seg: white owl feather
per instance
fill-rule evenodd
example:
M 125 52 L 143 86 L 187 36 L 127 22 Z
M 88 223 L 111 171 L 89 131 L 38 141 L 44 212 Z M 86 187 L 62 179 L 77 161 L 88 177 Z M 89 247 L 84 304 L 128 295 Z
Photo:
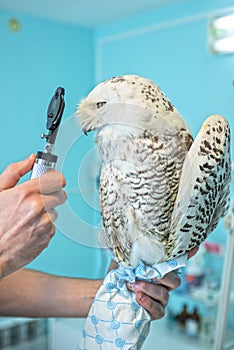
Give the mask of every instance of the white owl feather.
M 77 115 L 84 132 L 97 130 L 97 143 L 102 160 L 102 166 L 100 180 L 100 199 L 104 230 L 101 237 L 102 244 L 112 251 L 116 260 L 127 266 L 135 267 L 141 260 L 148 264 L 161 262 L 185 253 L 193 247 L 200 244 L 214 228 L 225 213 L 228 206 L 230 175 L 230 132 L 227 121 L 222 116 L 216 115 L 212 116 L 206 121 L 194 142 L 187 124 L 177 110 L 154 82 L 146 78 L 133 75 L 127 75 L 110 79 L 97 85 L 79 105 Z

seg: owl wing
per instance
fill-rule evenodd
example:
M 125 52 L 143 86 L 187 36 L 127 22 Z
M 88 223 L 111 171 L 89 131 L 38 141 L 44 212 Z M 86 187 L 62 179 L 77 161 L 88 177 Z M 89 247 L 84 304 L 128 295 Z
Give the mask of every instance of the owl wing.
M 172 215 L 171 226 L 171 232 L 168 242 L 166 259 L 175 257 L 188 251 L 202 242 L 213 229 L 217 226 L 219 219 L 225 215 L 228 209 L 230 200 L 231 164 L 230 155 L 230 131 L 228 123 L 225 118 L 219 115 L 211 115 L 204 123 L 189 151 L 185 159 L 182 170 L 177 198 Z
M 114 259 L 120 262 L 129 260 L 127 258 L 130 254 L 132 244 L 126 232 L 127 222 L 126 223 L 125 209 L 127 205 L 126 182 L 124 179 L 120 169 L 113 164 L 113 162 L 107 162 L 102 167 L 100 178 L 100 203 L 104 229 L 100 232 L 99 239 L 101 246 L 108 249 L 112 254 Z

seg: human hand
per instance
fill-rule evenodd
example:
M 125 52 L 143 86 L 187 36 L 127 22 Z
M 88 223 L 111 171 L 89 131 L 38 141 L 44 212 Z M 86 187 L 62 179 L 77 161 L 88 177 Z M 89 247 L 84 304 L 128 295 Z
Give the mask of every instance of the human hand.
M 136 293 L 136 301 L 145 309 L 151 314 L 152 320 L 156 320 L 162 318 L 165 314 L 165 307 L 167 306 L 169 299 L 169 292 L 179 287 L 181 282 L 180 278 L 176 273 L 172 271 L 164 276 L 163 278 L 159 279 L 154 279 L 155 283 L 139 281 L 135 281 L 133 284 L 127 283 L 127 288 Z M 188 254 L 188 259 L 195 255 L 199 248 L 200 247 L 194 247 Z
M 39 178 L 24 182 L 16 186 L 21 177 L 25 175 L 33 166 L 35 159 L 35 155 L 31 155 L 29 158 L 17 163 L 10 164 L 0 176 L 0 277 L 4 277 L 32 261 L 41 251 L 47 247 L 55 232 L 54 222 L 57 217 L 57 213 L 54 208 L 64 203 L 66 199 L 66 194 L 63 190 L 65 183 L 64 177 L 57 171 L 48 172 Z
M 167 306 L 169 299 L 169 293 L 170 291 L 179 287 L 180 283 L 180 277 L 173 272 L 170 272 L 162 278 L 154 281 L 156 283 L 140 281 L 136 281 L 133 283 L 127 283 L 127 288 L 136 293 L 136 300 L 144 309 L 148 311 L 151 316 L 152 320 L 156 320 L 162 318 L 165 314 L 165 307 Z
M 136 281 L 132 283 L 127 282 L 127 288 L 132 292 L 136 293 L 136 300 L 144 309 L 148 311 L 151 316 L 152 320 L 156 320 L 162 318 L 165 314 L 165 307 L 167 306 L 169 299 L 169 293 L 170 291 L 179 287 L 180 283 L 180 279 L 178 275 L 174 272 L 170 272 L 161 279 L 153 279 L 156 283 L 141 281 Z M 118 264 L 112 260 L 111 261 L 108 271 L 118 268 Z

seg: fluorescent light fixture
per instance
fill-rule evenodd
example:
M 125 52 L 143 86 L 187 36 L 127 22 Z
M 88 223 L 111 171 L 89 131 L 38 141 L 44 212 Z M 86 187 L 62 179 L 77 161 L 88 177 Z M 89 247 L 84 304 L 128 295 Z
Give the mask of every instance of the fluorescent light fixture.
M 218 17 L 214 18 L 210 21 L 209 30 L 209 45 L 213 53 L 234 53 L 234 13 L 232 14 Z
M 234 30 L 234 14 L 230 15 L 228 15 L 221 17 L 219 17 L 213 20 L 213 24 L 217 29 L 224 30 Z
M 216 40 L 213 44 L 213 50 L 217 53 L 234 53 L 234 36 L 232 37 L 227 37 L 222 39 Z

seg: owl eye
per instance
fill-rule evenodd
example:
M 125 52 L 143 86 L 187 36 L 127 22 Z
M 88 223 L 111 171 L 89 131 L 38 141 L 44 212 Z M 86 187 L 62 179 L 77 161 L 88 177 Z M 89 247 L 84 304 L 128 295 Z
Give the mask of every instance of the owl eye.
M 96 103 L 96 106 L 99 110 L 99 108 L 104 107 L 102 106 L 106 104 L 106 101 L 100 101 Z

